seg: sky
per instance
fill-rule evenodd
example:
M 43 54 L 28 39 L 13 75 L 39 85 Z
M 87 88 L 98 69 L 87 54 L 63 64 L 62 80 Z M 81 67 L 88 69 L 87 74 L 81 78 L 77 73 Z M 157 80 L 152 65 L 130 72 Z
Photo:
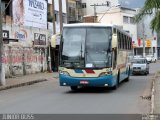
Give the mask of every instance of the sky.
M 122 6 L 134 8 L 139 8 L 143 7 L 145 0 L 119 0 L 119 1 Z

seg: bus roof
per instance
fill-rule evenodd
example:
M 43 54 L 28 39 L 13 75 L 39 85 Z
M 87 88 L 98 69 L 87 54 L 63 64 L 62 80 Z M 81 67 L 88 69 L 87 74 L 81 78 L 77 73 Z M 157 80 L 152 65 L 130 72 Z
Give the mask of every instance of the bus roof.
M 65 24 L 64 27 L 87 27 L 85 26 L 94 27 L 113 27 L 113 25 L 104 24 L 100 23 L 77 23 L 73 24 Z
M 119 29 L 121 28 L 117 26 L 112 24 L 96 23 L 76 23 L 72 24 L 64 24 L 63 28 L 64 26 L 64 28 L 67 27 L 110 27 L 115 28 L 124 34 L 128 36 L 130 36 L 127 32 L 122 29 Z

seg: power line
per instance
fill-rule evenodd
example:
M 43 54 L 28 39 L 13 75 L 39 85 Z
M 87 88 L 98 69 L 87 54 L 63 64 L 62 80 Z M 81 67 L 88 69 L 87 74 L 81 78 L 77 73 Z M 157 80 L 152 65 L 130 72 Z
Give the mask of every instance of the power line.
M 89 6 L 95 7 L 94 8 L 94 22 L 98 21 L 97 20 L 96 18 L 97 16 L 96 7 L 99 6 L 105 6 L 109 7 L 110 6 L 110 2 L 108 1 L 106 1 L 106 4 L 101 3 L 103 4 L 94 4 Z
M 99 20 L 98 22 L 100 22 L 102 19 L 108 12 L 111 8 L 115 7 L 119 7 L 121 5 L 117 5 L 115 6 L 111 6 L 107 9 L 109 10 L 106 10 L 106 11 Z
M 7 4 L 7 5 L 3 11 L 2 12 L 2 16 L 4 16 L 6 10 L 12 1 L 13 0 L 10 0 Z

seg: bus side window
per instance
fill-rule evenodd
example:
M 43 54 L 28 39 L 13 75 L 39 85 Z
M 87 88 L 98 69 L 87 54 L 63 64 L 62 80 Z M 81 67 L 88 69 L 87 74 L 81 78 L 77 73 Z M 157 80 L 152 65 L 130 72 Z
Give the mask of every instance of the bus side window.
M 123 41 L 122 43 L 123 39 L 121 32 L 120 35 L 120 48 L 123 49 Z
M 121 41 L 120 36 L 120 32 L 117 33 L 118 37 L 118 47 L 120 50 L 121 46 Z
M 113 69 L 115 69 L 117 65 L 117 48 L 113 49 Z
M 129 49 L 129 38 L 128 36 L 126 40 L 127 42 L 127 49 Z
M 124 36 L 124 49 L 127 49 L 127 44 L 125 43 L 127 43 L 126 39 L 127 41 L 126 36 L 125 34 Z
M 130 49 L 132 49 L 132 39 L 130 37 Z
M 125 49 L 125 45 L 124 40 L 125 42 L 125 37 L 122 33 L 122 49 Z

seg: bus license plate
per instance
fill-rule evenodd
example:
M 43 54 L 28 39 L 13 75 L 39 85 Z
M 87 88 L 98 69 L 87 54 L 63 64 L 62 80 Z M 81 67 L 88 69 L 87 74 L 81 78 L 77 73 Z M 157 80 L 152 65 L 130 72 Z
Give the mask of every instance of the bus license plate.
M 79 84 L 89 84 L 89 82 L 84 80 L 79 82 L 81 83 Z

